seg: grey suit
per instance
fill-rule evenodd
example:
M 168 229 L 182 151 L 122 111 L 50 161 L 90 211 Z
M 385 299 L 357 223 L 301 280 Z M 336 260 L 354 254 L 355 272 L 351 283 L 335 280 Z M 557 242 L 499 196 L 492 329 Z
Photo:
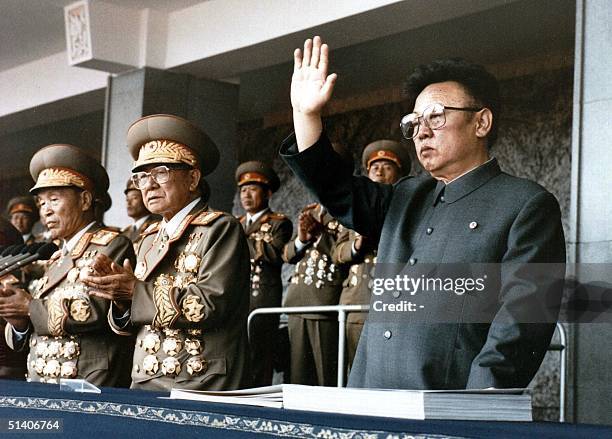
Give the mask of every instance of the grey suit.
M 399 313 L 382 320 L 369 317 L 364 328 L 349 381 L 350 386 L 365 387 L 426 389 L 502 387 L 525 387 L 539 367 L 554 330 L 554 323 L 524 323 L 522 316 L 530 307 L 538 305 L 543 288 L 551 286 L 546 280 L 562 278 L 564 272 L 565 246 L 559 207 L 555 197 L 535 183 L 503 173 L 494 159 L 446 186 L 430 177 L 406 177 L 393 186 L 374 183 L 364 177 L 352 177 L 352 170 L 334 152 L 324 134 L 315 145 L 298 155 L 294 137 L 288 138 L 281 147 L 281 154 L 300 179 L 343 224 L 370 238 L 379 239 L 378 264 L 409 264 L 409 269 L 424 263 L 503 263 L 497 289 L 482 297 L 483 301 L 493 305 L 493 323 L 476 323 L 465 318 L 471 307 L 482 305 L 466 295 L 454 297 L 453 307 L 457 320 L 437 324 L 418 322 L 411 313 Z M 537 284 L 528 278 L 521 278 L 516 263 L 556 263 L 546 279 Z M 441 296 L 432 295 L 426 299 L 429 313 L 448 312 L 449 302 Z M 553 309 L 561 301 L 558 293 L 552 300 Z

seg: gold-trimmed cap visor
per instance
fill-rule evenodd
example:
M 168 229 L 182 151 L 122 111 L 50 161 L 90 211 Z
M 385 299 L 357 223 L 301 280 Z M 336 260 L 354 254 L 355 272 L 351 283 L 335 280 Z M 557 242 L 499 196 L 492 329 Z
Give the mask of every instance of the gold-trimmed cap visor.
M 109 187 L 109 180 L 106 171 L 97 160 L 82 149 L 72 145 L 62 144 L 53 144 L 45 147 L 36 152 L 30 162 L 30 172 L 35 184 L 29 191 L 35 194 L 39 189 L 54 187 L 75 187 L 90 191 L 93 195 L 105 194 Z
M 276 192 L 280 186 L 280 181 L 278 176 L 272 167 L 260 161 L 250 161 L 240 164 L 238 167 L 235 174 L 235 179 L 239 187 L 251 183 L 258 183 L 267 186 L 272 192 Z
M 146 165 L 157 164 L 184 164 L 200 169 L 203 175 L 208 175 L 215 169 L 219 162 L 219 152 L 213 141 L 198 127 L 187 120 L 177 116 L 165 114 L 157 114 L 140 118 L 129 127 L 127 134 L 127 146 L 134 161 L 132 172 L 136 172 Z

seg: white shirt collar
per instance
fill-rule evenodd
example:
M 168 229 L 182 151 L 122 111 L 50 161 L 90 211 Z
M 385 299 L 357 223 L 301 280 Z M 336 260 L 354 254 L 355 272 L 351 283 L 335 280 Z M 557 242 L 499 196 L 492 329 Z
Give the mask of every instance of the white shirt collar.
M 202 198 L 198 197 L 183 208 L 168 221 L 162 220 L 160 230 L 165 230 L 165 231 L 169 237 L 172 237 L 177 230 L 181 223 L 186 217 L 189 213 L 198 203 Z
M 252 215 L 247 212 L 246 216 L 247 220 L 247 223 L 251 222 L 251 224 L 255 222 L 265 213 L 269 210 L 269 207 L 266 207 L 266 208 Z
M 447 183 L 445 184 L 447 185 L 452 183 L 463 177 L 468 174 L 493 160 L 494 157 L 490 157 L 487 161 L 469 170 L 455 178 Z
M 140 229 L 144 223 L 151 215 L 149 214 L 150 215 L 146 215 L 133 222 L 132 226 L 136 229 Z
M 28 241 L 32 235 L 32 233 L 26 233 L 28 234 L 23 234 L 22 237 L 24 243 Z
M 69 241 L 63 241 L 62 249 L 63 249 L 62 253 L 66 254 L 73 250 L 73 249 L 81 238 L 95 223 L 95 221 L 92 221 L 71 238 Z

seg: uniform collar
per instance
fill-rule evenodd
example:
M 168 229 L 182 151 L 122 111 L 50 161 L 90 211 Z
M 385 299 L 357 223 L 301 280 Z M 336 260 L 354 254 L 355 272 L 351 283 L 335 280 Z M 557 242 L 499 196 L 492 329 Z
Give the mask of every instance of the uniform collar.
M 194 207 L 200 202 L 201 198 L 202 197 L 198 197 L 188 204 L 183 208 L 168 221 L 162 220 L 160 229 L 164 229 L 168 236 L 173 236 L 183 221 Z
M 500 174 L 501 170 L 496 158 L 491 158 L 486 162 L 471 170 L 445 185 L 442 181 L 438 181 L 435 189 L 433 203 L 435 204 L 439 201 L 443 201 L 447 203 L 452 203 L 467 195 L 480 187 L 492 178 Z
M 73 250 L 76 245 L 83 236 L 90 228 L 96 224 L 96 222 L 92 221 L 73 236 L 70 240 L 66 241 L 64 239 L 62 249 L 62 254 L 67 254 Z
M 141 228 L 144 223 L 148 220 L 151 215 L 152 214 L 147 214 L 149 215 L 146 215 L 133 222 L 132 227 L 137 230 Z
M 252 215 L 248 213 L 246 213 L 246 218 L 247 224 L 248 224 L 250 220 L 250 224 L 251 224 L 255 223 L 258 219 L 268 211 L 270 210 L 269 207 L 266 208 Z

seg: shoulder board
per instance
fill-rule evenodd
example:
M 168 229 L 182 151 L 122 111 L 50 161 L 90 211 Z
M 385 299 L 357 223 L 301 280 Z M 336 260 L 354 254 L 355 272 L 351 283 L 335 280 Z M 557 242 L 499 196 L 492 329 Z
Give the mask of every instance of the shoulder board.
M 269 218 L 273 220 L 282 220 L 287 218 L 285 214 L 274 212 L 269 214 Z
M 90 242 L 97 245 L 101 245 L 105 246 L 109 244 L 115 237 L 119 235 L 119 232 L 105 228 L 98 231 L 93 235 Z
M 192 225 L 207 225 L 211 223 L 219 217 L 223 215 L 223 212 L 219 211 L 206 211 L 197 215 L 191 222 Z
M 160 223 L 161 222 L 155 222 L 151 224 L 147 226 L 147 228 L 140 234 L 143 235 L 153 233 L 158 231 Z
M 246 215 L 242 215 L 237 218 L 242 224 L 246 218 Z

